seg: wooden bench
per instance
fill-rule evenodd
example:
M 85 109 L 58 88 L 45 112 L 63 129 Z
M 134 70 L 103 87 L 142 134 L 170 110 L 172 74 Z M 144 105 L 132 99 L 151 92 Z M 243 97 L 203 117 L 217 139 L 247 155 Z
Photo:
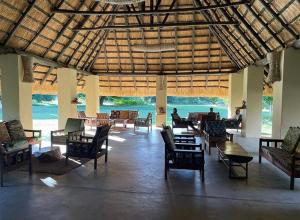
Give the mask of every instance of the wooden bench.
M 223 142 L 217 143 L 218 155 L 218 157 L 219 161 L 223 161 L 225 165 L 229 168 L 229 178 L 248 178 L 248 164 L 253 158 L 242 146 L 236 143 L 234 143 L 230 141 L 225 141 L 227 142 Z M 235 174 L 233 167 L 240 167 L 245 171 L 245 175 L 243 176 L 242 176 Z

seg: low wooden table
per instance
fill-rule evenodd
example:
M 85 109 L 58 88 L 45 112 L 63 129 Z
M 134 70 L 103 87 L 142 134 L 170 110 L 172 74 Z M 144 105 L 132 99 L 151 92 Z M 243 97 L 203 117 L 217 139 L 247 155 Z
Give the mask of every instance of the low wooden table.
M 253 158 L 241 145 L 229 141 L 225 141 L 227 142 L 217 143 L 218 155 L 218 157 L 219 161 L 223 161 L 226 166 L 228 166 L 229 170 L 229 178 L 248 178 L 248 164 Z M 233 167 L 240 167 L 245 171 L 245 175 L 243 176 L 242 176 L 235 174 Z

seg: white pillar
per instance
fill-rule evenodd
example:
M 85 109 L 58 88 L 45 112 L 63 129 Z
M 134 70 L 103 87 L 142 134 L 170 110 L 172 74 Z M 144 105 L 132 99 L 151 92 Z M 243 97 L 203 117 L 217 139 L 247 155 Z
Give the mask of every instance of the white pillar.
M 300 65 L 300 50 L 290 48 L 283 51 L 281 59 L 281 81 L 273 83 L 273 105 L 272 128 L 272 136 L 275 138 L 283 138 L 287 131 L 290 126 L 300 126 L 300 119 L 299 115 L 300 109 L 300 77 L 299 73 Z
M 3 120 L 7 121 L 16 119 L 20 120 L 24 128 L 28 129 L 32 129 L 32 83 L 25 83 L 22 81 L 24 72 L 21 56 L 14 54 L 0 55 L 1 79 L 2 101 Z
M 229 84 L 228 103 L 228 118 L 231 118 L 235 113 L 235 108 L 239 106 L 241 106 L 243 98 L 243 73 L 242 71 L 235 74 L 231 74 L 229 77 Z
M 99 110 L 99 76 L 91 75 L 86 77 L 85 89 L 86 99 L 86 115 L 92 117 L 96 117 L 96 114 Z
M 58 94 L 58 125 L 59 129 L 63 129 L 65 126 L 67 118 L 76 118 L 77 116 L 77 105 L 71 103 L 73 99 L 77 97 L 77 71 L 73 69 L 65 68 L 60 68 L 57 70 Z
M 260 66 L 251 66 L 244 69 L 244 73 L 243 96 L 243 100 L 245 100 L 247 108 L 242 111 L 243 116 L 242 135 L 248 137 L 256 137 L 256 138 L 261 136 L 261 121 L 262 107 L 263 85 L 263 79 L 264 67 Z
M 166 121 L 167 103 L 167 77 L 165 76 L 157 76 L 156 81 L 156 126 L 161 127 L 162 124 L 167 122 Z M 165 112 L 161 112 L 162 109 Z

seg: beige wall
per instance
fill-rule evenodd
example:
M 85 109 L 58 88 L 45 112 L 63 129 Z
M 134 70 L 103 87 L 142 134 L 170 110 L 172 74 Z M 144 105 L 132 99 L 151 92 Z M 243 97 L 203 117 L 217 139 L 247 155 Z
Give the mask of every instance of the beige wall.
M 77 71 L 72 69 L 64 68 L 60 68 L 57 70 L 57 74 L 58 78 L 57 77 L 58 85 L 58 125 L 59 129 L 63 129 L 65 126 L 68 117 L 69 118 L 76 118 L 77 116 L 77 105 L 71 103 L 72 99 L 76 98 L 77 96 Z
M 290 126 L 300 126 L 300 76 L 299 72 L 300 68 L 300 50 L 290 48 L 285 50 L 282 54 L 281 61 L 281 81 L 273 83 L 273 108 L 272 131 L 272 136 L 275 138 L 283 138 L 287 131 Z
M 86 112 L 87 116 L 95 117 L 97 112 L 99 111 L 99 76 L 96 76 L 92 75 L 86 77 L 85 87 L 86 101 Z
M 166 123 L 166 119 L 167 101 L 167 83 L 166 76 L 157 76 L 156 85 L 156 126 L 160 126 L 164 123 Z M 164 108 L 165 112 L 166 113 L 160 113 L 159 110 L 160 107 Z
M 228 118 L 231 118 L 235 113 L 235 111 L 236 107 L 241 106 L 243 98 L 243 71 L 240 72 L 235 74 L 231 74 L 229 77 L 229 82 L 228 101 Z
M 243 87 L 243 100 L 245 100 L 247 108 L 242 111 L 243 117 L 242 134 L 247 137 L 256 137 L 256 138 L 261 136 L 261 117 L 262 107 L 263 85 L 263 78 L 264 68 L 261 66 L 251 66 L 244 69 L 244 73 L 243 80 L 244 80 Z
M 12 120 L 17 119 L 21 120 L 23 127 L 28 129 L 32 129 L 32 83 L 23 83 L 22 80 L 24 71 L 22 61 L 20 55 L 13 54 L 9 54 L 0 56 L 1 78 L 1 84 L 3 120 Z

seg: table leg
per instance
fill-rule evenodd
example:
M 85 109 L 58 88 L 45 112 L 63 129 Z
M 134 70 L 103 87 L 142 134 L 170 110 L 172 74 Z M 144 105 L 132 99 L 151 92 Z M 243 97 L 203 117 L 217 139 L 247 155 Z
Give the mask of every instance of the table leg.
M 248 178 L 248 163 L 246 163 L 246 178 Z
M 229 163 L 228 169 L 229 167 L 229 178 L 233 177 L 232 176 L 232 165 L 230 159 L 228 163 Z

